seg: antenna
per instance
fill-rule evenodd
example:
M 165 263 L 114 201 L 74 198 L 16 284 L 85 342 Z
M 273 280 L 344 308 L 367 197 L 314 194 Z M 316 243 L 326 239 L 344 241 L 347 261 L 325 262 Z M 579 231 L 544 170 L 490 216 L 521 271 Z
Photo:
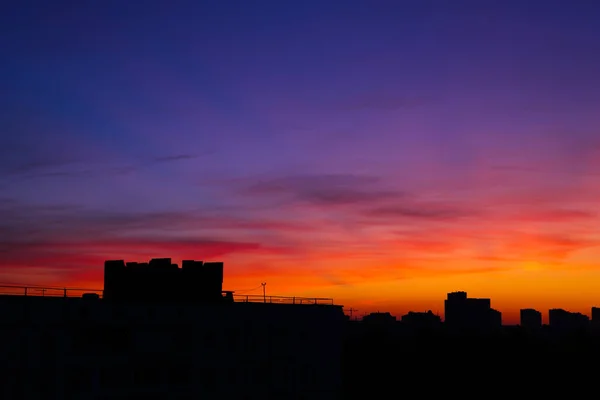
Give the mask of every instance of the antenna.
M 357 309 L 349 308 L 348 311 L 350 315 L 349 314 L 350 318 L 351 319 L 352 319 L 353 313 L 353 312 L 358 311 Z
M 263 298 L 265 304 L 266 302 L 266 284 L 267 284 L 266 282 L 262 282 L 261 284 L 263 289 Z

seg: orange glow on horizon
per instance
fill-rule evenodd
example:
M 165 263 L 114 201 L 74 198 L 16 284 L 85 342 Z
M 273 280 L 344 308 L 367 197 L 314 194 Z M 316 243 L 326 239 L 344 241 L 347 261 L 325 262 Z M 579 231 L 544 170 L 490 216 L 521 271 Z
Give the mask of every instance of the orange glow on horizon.
M 334 298 L 337 303 L 360 310 L 359 315 L 374 311 L 389 311 L 398 317 L 409 311 L 432 311 L 443 315 L 443 301 L 449 291 L 464 290 L 472 297 L 492 298 L 492 307 L 502 312 L 505 325 L 518 323 L 519 308 L 537 308 L 546 318 L 548 308 L 561 308 L 589 315 L 592 306 L 600 305 L 600 270 L 594 261 L 600 258 L 600 236 L 596 231 L 598 217 L 580 209 L 538 204 L 536 196 L 482 191 L 473 204 L 461 205 L 430 200 L 400 207 L 389 201 L 387 193 L 381 194 L 383 204 L 373 209 L 370 196 L 366 205 L 342 202 L 335 206 L 326 205 L 320 208 L 314 205 L 293 205 L 275 218 L 223 217 L 165 216 L 165 222 L 176 225 L 178 237 L 170 230 L 156 233 L 143 218 L 132 223 L 132 228 L 121 237 L 86 235 L 73 239 L 82 228 L 77 221 L 66 221 L 74 226 L 71 235 L 53 236 L 50 232 L 46 241 L 15 243 L 5 255 L 0 281 L 42 285 L 102 288 L 103 260 L 145 261 L 155 257 L 170 257 L 178 264 L 184 259 L 225 262 L 224 289 L 246 291 L 266 281 L 268 294 Z M 552 191 L 559 201 L 568 201 L 569 193 Z M 578 194 L 580 204 L 589 204 L 593 196 L 587 195 Z M 367 191 L 356 198 L 362 200 L 372 192 Z M 232 238 L 236 240 L 197 238 Z
M 405 263 L 398 261 L 372 268 L 363 260 L 334 261 L 325 256 L 323 263 L 332 262 L 328 267 L 329 273 L 323 273 L 323 267 L 317 262 L 310 264 L 310 260 L 300 261 L 301 266 L 290 260 L 273 260 L 269 263 L 261 263 L 262 256 L 249 257 L 227 256 L 211 258 L 225 262 L 224 290 L 238 290 L 242 294 L 262 294 L 260 282 L 267 281 L 267 295 L 334 298 L 335 303 L 360 310 L 355 315 L 378 311 L 388 311 L 399 317 L 409 311 L 430 311 L 443 316 L 443 302 L 448 292 L 459 290 L 467 291 L 470 297 L 484 297 L 492 299 L 492 307 L 503 313 L 503 324 L 516 324 L 519 320 L 519 308 L 533 308 L 541 310 L 547 323 L 547 309 L 558 308 L 590 314 L 591 307 L 598 305 L 597 283 L 600 279 L 600 271 L 585 265 L 572 264 L 570 268 L 562 266 L 546 266 L 540 262 L 499 263 L 497 267 L 479 268 L 475 267 L 476 262 L 466 260 L 452 262 L 431 260 L 421 261 L 421 265 Z M 80 273 L 62 276 L 46 268 L 29 268 L 20 273 L 13 273 L 11 280 L 3 282 L 96 289 L 102 289 L 103 258 L 99 257 L 95 266 Z M 135 253 L 122 259 L 130 261 L 141 261 L 162 255 L 145 257 Z M 440 268 L 429 267 L 439 263 Z M 189 258 L 203 259 L 200 255 Z M 172 259 L 179 264 L 181 260 Z

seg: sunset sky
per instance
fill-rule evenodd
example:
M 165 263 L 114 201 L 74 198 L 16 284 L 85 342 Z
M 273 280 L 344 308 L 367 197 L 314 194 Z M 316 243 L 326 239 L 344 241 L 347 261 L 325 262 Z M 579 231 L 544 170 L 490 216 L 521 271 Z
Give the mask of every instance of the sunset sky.
M 547 309 L 555 306 L 589 314 L 591 306 L 600 306 L 600 3 L 592 1 L 312 1 L 147 1 L 15 1 L 0 13 L 0 282 L 101 288 L 104 259 L 147 260 L 152 257 L 225 261 L 225 289 L 248 290 L 266 282 L 269 294 L 329 297 L 362 313 L 379 310 L 401 315 L 409 310 L 442 312 L 446 292 L 465 289 L 473 297 L 490 297 L 506 323 L 516 322 L 519 308 Z

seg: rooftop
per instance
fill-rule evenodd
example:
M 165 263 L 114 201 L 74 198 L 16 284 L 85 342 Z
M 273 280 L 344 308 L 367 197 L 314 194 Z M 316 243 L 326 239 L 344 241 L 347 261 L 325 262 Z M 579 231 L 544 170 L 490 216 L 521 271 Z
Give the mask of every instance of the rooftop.
M 103 290 L 97 289 L 75 288 L 66 288 L 30 285 L 25 286 L 19 285 L 0 285 L 0 295 L 26 296 L 43 297 L 52 297 L 79 298 L 89 294 L 94 297 L 103 298 Z M 333 298 L 301 297 L 290 296 L 250 295 L 243 295 L 230 291 L 222 291 L 223 297 L 229 295 L 233 297 L 234 302 L 243 303 L 261 303 L 306 305 L 313 304 L 326 305 L 334 305 Z

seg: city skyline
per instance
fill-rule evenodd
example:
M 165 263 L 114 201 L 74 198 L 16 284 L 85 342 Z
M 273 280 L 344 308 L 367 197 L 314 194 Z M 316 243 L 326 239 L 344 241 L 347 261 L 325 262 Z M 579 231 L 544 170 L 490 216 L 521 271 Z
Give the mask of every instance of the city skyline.
M 0 17 L 0 42 L 8 59 L 0 68 L 2 78 L 0 130 L 0 282 L 85 287 L 100 287 L 103 261 L 112 258 L 148 259 L 173 253 L 178 264 L 184 259 L 220 259 L 228 265 L 227 288 L 245 290 L 268 281 L 268 290 L 276 294 L 334 298 L 341 304 L 367 312 L 380 310 L 402 315 L 409 311 L 439 310 L 445 293 L 462 290 L 473 296 L 491 298 L 505 321 L 518 321 L 520 308 L 545 310 L 556 308 L 585 313 L 600 303 L 600 241 L 598 212 L 600 161 L 600 43 L 600 4 L 552 1 L 532 5 L 513 0 L 491 5 L 436 1 L 378 2 L 323 2 L 230 1 L 207 4 L 182 0 L 167 7 L 164 2 L 147 1 L 144 7 L 108 1 L 97 7 L 62 2 L 13 4 Z
M 461 309 L 472 323 L 484 327 L 491 322 L 491 327 L 512 326 L 532 327 L 552 324 L 552 316 L 554 312 L 556 321 L 564 320 L 587 324 L 593 323 L 596 328 L 600 320 L 600 307 L 592 306 L 587 309 L 591 312 L 584 312 L 569 310 L 562 307 L 553 307 L 545 311 L 526 307 L 508 311 L 509 320 L 504 319 L 503 313 L 493 307 L 492 299 L 484 297 L 471 297 L 464 291 L 454 291 L 446 293 L 447 297 L 443 302 L 442 312 L 429 310 L 409 310 L 402 314 L 394 314 L 384 310 L 357 313 L 358 309 L 338 303 L 332 298 L 285 296 L 266 292 L 266 282 L 262 282 L 259 287 L 245 290 L 233 290 L 223 286 L 224 270 L 224 263 L 219 261 L 182 260 L 181 266 L 168 256 L 143 261 L 118 259 L 105 261 L 103 271 L 103 288 L 78 288 L 62 286 L 20 285 L 16 284 L 5 285 L 0 281 L 0 295 L 59 298 L 75 298 L 79 297 L 123 301 L 144 301 L 149 303 L 168 300 L 181 303 L 198 301 L 212 303 L 255 303 L 299 305 L 322 305 L 340 307 L 349 319 L 354 321 L 371 319 L 382 322 L 399 321 L 420 324 L 437 320 L 447 324 L 449 318 L 460 320 Z M 256 289 L 262 289 L 262 294 L 251 293 Z M 518 320 L 514 319 L 514 313 L 518 311 Z M 454 315 L 449 317 L 449 310 Z

